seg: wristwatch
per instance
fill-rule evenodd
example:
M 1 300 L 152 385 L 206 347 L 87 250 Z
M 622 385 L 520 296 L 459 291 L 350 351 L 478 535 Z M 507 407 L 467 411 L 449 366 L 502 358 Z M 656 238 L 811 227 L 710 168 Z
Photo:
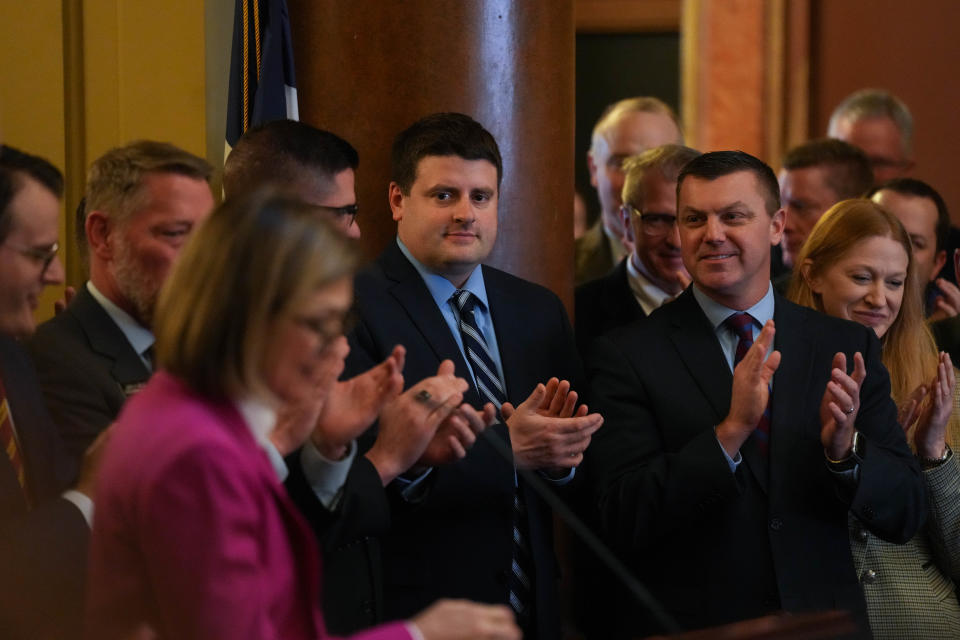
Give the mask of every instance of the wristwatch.
M 944 453 L 938 458 L 919 457 L 919 460 L 922 470 L 927 470 L 935 468 L 941 465 L 950 458 L 952 451 L 948 444 L 944 444 Z
M 866 441 L 859 431 L 855 431 L 853 437 L 851 451 L 848 456 L 840 460 L 834 460 L 826 456 L 827 461 L 831 469 L 835 471 L 847 471 L 852 469 L 862 463 L 865 455 Z

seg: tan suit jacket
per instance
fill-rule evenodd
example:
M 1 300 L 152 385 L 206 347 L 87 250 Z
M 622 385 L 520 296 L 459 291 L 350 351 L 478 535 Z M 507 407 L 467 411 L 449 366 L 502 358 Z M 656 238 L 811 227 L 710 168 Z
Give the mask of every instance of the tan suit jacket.
M 898 545 L 885 541 L 868 531 L 853 515 L 849 517 L 851 549 L 855 566 L 865 594 L 870 624 L 876 639 L 941 638 L 960 638 L 960 609 L 954 585 L 960 574 L 960 462 L 955 454 L 946 463 L 923 473 L 927 489 L 928 517 L 925 527 L 906 544 Z

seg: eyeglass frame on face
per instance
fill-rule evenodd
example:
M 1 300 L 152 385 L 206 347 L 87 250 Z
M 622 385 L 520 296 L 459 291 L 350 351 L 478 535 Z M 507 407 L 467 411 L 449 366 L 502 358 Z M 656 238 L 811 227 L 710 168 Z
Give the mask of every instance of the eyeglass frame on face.
M 621 207 L 621 211 L 639 217 L 641 222 L 641 227 L 645 235 L 652 237 L 661 237 L 670 233 L 673 227 L 678 226 L 677 216 L 672 214 L 649 212 L 651 213 L 643 213 L 629 203 L 624 203 Z M 658 222 L 663 224 L 664 228 L 658 230 L 650 227 Z
M 312 205 L 316 208 L 330 213 L 339 218 L 341 218 L 349 216 L 349 220 L 348 227 L 355 224 L 359 211 L 359 207 L 358 203 L 350 204 L 336 207 L 325 205 Z
M 59 250 L 59 242 L 54 242 L 50 245 L 46 247 L 22 247 L 5 242 L 0 246 L 6 247 L 38 263 L 42 263 L 41 275 L 45 274 L 51 264 L 56 257 Z
M 353 326 L 357 318 L 353 310 L 341 313 L 327 313 L 323 317 L 304 315 L 295 315 L 292 319 L 296 325 L 316 335 L 320 341 L 321 347 L 325 346 L 335 339 L 347 333 Z M 335 323 L 337 329 L 331 329 Z

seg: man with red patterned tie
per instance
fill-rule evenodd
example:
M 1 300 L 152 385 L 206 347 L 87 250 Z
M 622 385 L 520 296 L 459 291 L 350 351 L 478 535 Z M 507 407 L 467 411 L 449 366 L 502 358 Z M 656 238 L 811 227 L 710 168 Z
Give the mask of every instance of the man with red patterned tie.
M 77 481 L 77 468 L 69 461 L 42 401 L 33 368 L 17 341 L 34 332 L 34 313 L 45 285 L 62 283 L 65 269 L 57 257 L 60 201 L 63 185 L 61 173 L 47 161 L 3 145 L 0 149 L 0 449 L 0 563 L 0 638 L 67 638 L 77 634 L 81 617 L 86 550 L 93 505 L 91 500 L 96 456 L 88 452 Z
M 676 208 L 683 262 L 693 281 L 684 293 L 639 321 L 597 338 L 589 360 L 591 400 L 606 420 L 587 453 L 586 467 L 594 476 L 605 535 L 683 629 L 703 628 L 761 616 L 780 610 L 795 612 L 841 609 L 849 611 L 867 636 L 866 608 L 848 544 L 848 512 L 861 517 L 882 538 L 901 542 L 913 535 L 924 518 L 924 494 L 920 472 L 900 429 L 875 334 L 852 323 L 810 312 L 775 295 L 770 282 L 770 247 L 780 242 L 785 222 L 775 173 L 759 159 L 739 151 L 715 151 L 690 160 L 679 173 Z M 635 637 L 650 633 L 646 620 L 629 620 L 622 636 Z

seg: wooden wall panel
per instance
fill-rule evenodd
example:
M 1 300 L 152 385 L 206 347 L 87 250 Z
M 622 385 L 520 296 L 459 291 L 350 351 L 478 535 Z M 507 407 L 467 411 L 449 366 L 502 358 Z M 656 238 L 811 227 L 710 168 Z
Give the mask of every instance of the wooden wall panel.
M 477 119 L 496 136 L 504 158 L 504 176 L 500 197 L 500 232 L 490 263 L 554 289 L 568 304 L 572 299 L 572 223 L 570 196 L 573 190 L 573 65 L 574 26 L 572 0 L 532 0 L 520 3 L 503 0 L 413 0 L 401 3 L 317 3 L 310 0 L 289 0 L 298 73 L 301 119 L 346 137 L 360 152 L 357 190 L 362 212 L 359 222 L 367 255 L 374 256 L 396 236 L 387 201 L 390 145 L 395 134 L 422 116 L 436 111 L 462 111 Z

